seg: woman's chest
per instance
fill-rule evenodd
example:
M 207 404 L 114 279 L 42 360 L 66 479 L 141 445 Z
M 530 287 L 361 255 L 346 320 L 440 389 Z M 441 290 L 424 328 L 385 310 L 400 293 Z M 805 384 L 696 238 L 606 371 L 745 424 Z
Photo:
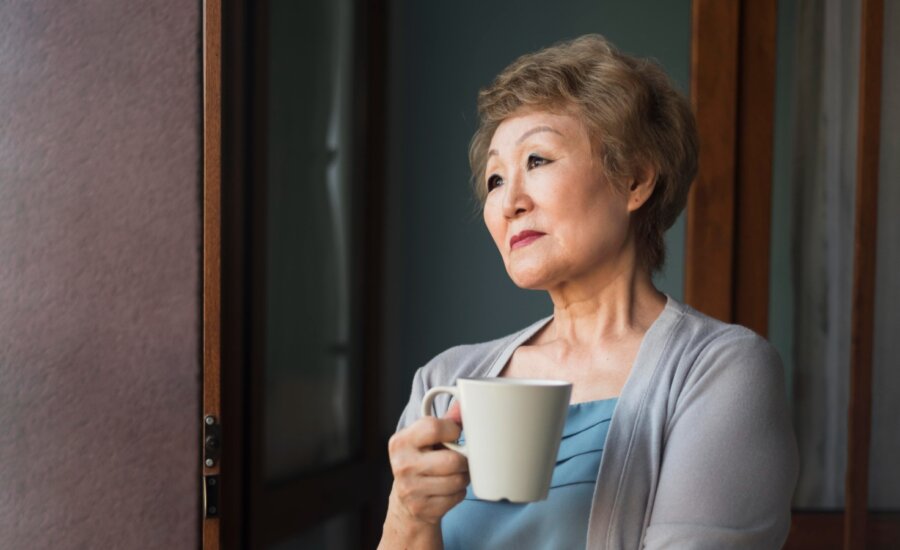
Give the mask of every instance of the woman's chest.
M 556 359 L 539 348 L 522 346 L 514 352 L 500 376 L 511 378 L 532 378 L 562 380 L 573 384 L 572 402 L 576 403 L 610 398 L 619 396 L 631 370 L 637 350 L 622 349 L 612 353 L 599 353 L 569 354 L 564 360 Z

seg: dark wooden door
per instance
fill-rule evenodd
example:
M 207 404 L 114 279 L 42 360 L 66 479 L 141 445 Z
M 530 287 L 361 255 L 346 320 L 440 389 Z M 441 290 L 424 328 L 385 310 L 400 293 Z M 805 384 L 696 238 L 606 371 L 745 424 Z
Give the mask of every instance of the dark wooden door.
M 301 548 L 345 549 L 374 546 L 383 516 L 385 455 L 378 433 L 379 359 L 380 213 L 381 131 L 383 14 L 378 2 L 270 0 L 262 3 L 207 1 L 208 15 L 221 8 L 220 162 L 221 173 L 217 207 L 212 175 L 207 170 L 207 247 L 220 250 L 220 258 L 206 257 L 207 347 L 219 350 L 206 352 L 208 387 L 215 386 L 214 363 L 220 362 L 221 459 L 205 475 L 219 474 L 220 519 L 206 519 L 207 547 L 280 549 Z M 215 65 L 217 57 L 207 50 L 205 60 Z M 205 44 L 214 46 L 214 33 L 209 33 Z M 218 406 L 211 397 L 206 414 Z M 207 135 L 215 118 L 206 118 Z M 207 111 L 216 110 L 207 96 Z M 211 237 L 219 230 L 218 245 Z

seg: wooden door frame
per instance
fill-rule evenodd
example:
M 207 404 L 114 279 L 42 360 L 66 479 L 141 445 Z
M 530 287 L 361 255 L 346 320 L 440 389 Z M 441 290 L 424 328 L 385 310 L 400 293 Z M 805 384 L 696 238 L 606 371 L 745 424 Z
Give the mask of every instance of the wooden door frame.
M 771 188 L 774 112 L 777 0 L 692 0 L 692 98 L 700 134 L 700 169 L 688 202 L 686 242 L 685 302 L 721 320 L 746 325 L 765 337 L 768 327 Z M 848 449 L 845 510 L 833 513 L 794 511 L 787 548 L 848 548 L 878 547 L 900 541 L 900 513 L 871 513 L 867 504 L 873 344 L 877 196 L 883 30 L 883 0 L 863 0 L 861 46 L 853 291 Z
M 221 384 L 221 128 L 221 61 L 222 55 L 221 0 L 203 0 L 202 26 L 203 48 L 202 52 L 203 134 L 203 239 L 202 340 L 203 381 L 200 426 L 206 426 L 204 418 L 211 417 L 221 422 L 220 392 Z M 201 515 L 206 508 L 206 489 L 211 481 L 220 477 L 220 462 L 208 464 L 204 461 L 205 433 L 204 429 L 199 443 L 202 474 L 200 486 L 202 496 Z M 219 549 L 221 522 L 218 516 L 205 517 L 201 516 L 201 544 L 204 549 Z
M 700 168 L 689 197 L 687 212 L 685 259 L 685 301 L 715 318 L 744 325 L 763 335 L 767 334 L 768 324 L 772 166 L 774 125 L 777 0 L 694 0 L 692 6 L 691 97 L 697 120 L 700 139 Z

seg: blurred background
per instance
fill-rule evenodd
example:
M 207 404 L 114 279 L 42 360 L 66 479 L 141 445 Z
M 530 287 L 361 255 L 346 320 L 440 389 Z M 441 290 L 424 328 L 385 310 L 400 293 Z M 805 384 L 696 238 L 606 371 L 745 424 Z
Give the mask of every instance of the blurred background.
M 602 33 L 624 52 L 656 59 L 686 94 L 691 94 L 693 26 L 705 0 L 569 0 L 552 5 L 535 1 L 295 0 L 174 2 L 14 0 L 0 4 L 0 548 L 206 548 L 339 549 L 375 547 L 391 481 L 385 445 L 406 402 L 414 371 L 447 347 L 499 338 L 551 313 L 545 294 L 517 289 L 508 278 L 470 191 L 467 148 L 476 124 L 476 92 L 518 56 L 586 33 Z M 854 0 L 772 0 L 770 52 L 745 34 L 740 40 L 742 64 L 769 55 L 772 69 L 769 159 L 742 181 L 744 193 L 765 195 L 764 269 L 728 292 L 739 303 L 738 288 L 758 288 L 766 318 L 753 327 L 771 340 L 783 359 L 802 460 L 789 548 L 844 547 L 851 391 L 855 239 L 862 3 Z M 900 547 L 900 340 L 900 243 L 900 142 L 900 3 L 885 1 L 878 176 L 877 239 L 861 245 L 876 257 L 871 315 L 871 397 L 863 511 L 868 520 L 868 548 Z M 741 249 L 690 251 L 686 213 L 667 234 L 668 262 L 656 281 L 661 290 L 693 305 L 689 272 L 704 256 L 739 255 Z M 723 279 L 738 280 L 744 267 L 736 261 Z M 745 14 L 750 0 L 733 0 L 734 14 Z

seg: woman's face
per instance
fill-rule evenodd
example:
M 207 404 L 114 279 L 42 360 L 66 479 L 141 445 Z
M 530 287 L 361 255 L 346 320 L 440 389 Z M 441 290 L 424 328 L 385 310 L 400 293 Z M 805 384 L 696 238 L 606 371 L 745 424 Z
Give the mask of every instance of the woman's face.
M 492 139 L 483 184 L 488 191 L 483 213 L 486 225 L 500 252 L 509 275 L 519 287 L 549 290 L 566 284 L 591 279 L 608 271 L 612 275 L 622 267 L 621 260 L 635 255 L 627 253 L 634 242 L 629 237 L 629 194 L 615 190 L 603 175 L 600 158 L 594 156 L 587 130 L 575 116 L 536 110 L 518 112 L 500 123 Z

